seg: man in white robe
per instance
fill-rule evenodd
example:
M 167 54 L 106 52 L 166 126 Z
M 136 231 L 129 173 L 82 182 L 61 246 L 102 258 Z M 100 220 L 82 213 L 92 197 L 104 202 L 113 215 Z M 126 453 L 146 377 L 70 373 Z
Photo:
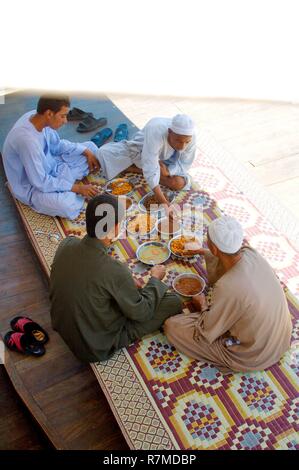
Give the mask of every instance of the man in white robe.
M 188 115 L 178 114 L 173 119 L 167 118 L 154 118 L 149 121 L 142 130 L 138 131 L 132 140 L 129 141 L 125 140 L 118 143 L 108 143 L 100 148 L 97 155 L 103 171 L 106 178 L 110 180 L 126 169 L 143 174 L 148 184 L 155 194 L 159 203 L 169 206 L 169 202 L 164 195 L 160 188 L 160 183 L 168 187 L 173 190 L 189 189 L 191 185 L 191 181 L 188 172 L 192 164 L 195 157 L 196 147 L 196 138 L 195 134 L 194 123 Z
M 214 286 L 210 306 L 202 294 L 193 298 L 193 303 L 200 313 L 181 314 L 168 319 L 165 324 L 165 332 L 170 343 L 183 353 L 195 359 L 211 363 L 223 372 L 264 370 L 277 362 L 290 346 L 292 327 L 287 301 L 279 281 L 269 264 L 259 253 L 249 246 L 242 246 L 243 234 L 241 225 L 233 217 L 224 216 L 212 222 L 208 228 L 208 242 L 209 250 L 200 249 L 197 251 L 205 256 L 209 281 Z
M 65 217 L 71 219 L 77 217 L 83 207 L 85 197 L 93 197 L 98 193 L 93 186 L 75 183 L 91 172 L 100 168 L 98 161 L 95 155 L 97 148 L 94 142 L 74 143 L 61 139 L 56 131 L 60 127 L 67 122 L 67 115 L 70 105 L 68 97 L 42 96 L 39 100 L 36 111 L 27 112 L 17 121 L 6 137 L 3 148 L 3 162 L 7 178 L 12 192 L 16 198 L 36 211 L 47 215 Z

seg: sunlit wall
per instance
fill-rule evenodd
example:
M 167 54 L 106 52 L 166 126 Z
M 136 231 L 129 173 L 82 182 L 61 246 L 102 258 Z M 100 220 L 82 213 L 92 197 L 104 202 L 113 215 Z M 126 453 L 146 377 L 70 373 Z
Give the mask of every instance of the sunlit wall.
M 213 97 L 232 97 L 299 101 L 298 32 L 298 0 L 125 0 L 71 0 L 25 0 L 2 0 L 0 8 L 0 46 L 1 50 L 0 71 L 0 87 L 72 90 Z

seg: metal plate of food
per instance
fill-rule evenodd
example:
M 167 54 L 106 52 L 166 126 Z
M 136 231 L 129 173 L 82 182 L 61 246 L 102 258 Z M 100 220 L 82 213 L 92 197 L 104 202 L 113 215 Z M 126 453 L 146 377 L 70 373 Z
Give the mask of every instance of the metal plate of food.
M 196 295 L 201 294 L 204 290 L 206 284 L 204 279 L 200 276 L 196 274 L 190 273 L 182 273 L 177 276 L 173 281 L 172 285 L 174 290 L 179 294 L 186 297 L 192 297 Z
M 139 246 L 136 252 L 137 259 L 143 263 L 152 266 L 163 263 L 168 260 L 170 256 L 170 252 L 166 244 L 161 242 L 152 241 L 148 241 L 150 242 L 146 242 Z
M 169 241 L 168 246 L 169 249 L 173 255 L 179 258 L 193 258 L 199 255 L 193 255 L 195 254 L 185 249 L 185 244 L 191 242 L 196 242 L 200 244 L 199 240 L 196 236 L 184 234 L 182 235 L 178 235 L 174 237 Z
M 136 210 L 137 205 L 133 199 L 127 196 L 121 195 L 120 197 L 119 195 L 119 200 L 121 200 L 127 212 L 131 211 L 135 208 Z
M 127 219 L 126 224 L 126 229 L 129 234 L 135 237 L 142 236 L 147 236 L 154 232 L 157 219 L 156 217 L 147 213 L 142 213 L 133 216 Z
M 158 233 L 163 237 L 167 238 L 171 238 L 178 235 L 181 231 L 182 227 L 181 221 L 177 219 L 173 219 L 169 217 L 162 217 L 157 220 L 156 227 Z
M 134 186 L 130 180 L 126 178 L 115 178 L 107 183 L 104 187 L 105 192 L 117 196 L 125 195 L 127 196 L 131 194 L 133 192 Z
M 139 202 L 138 205 L 139 209 L 143 212 L 147 212 L 158 213 L 158 211 L 161 214 L 165 213 L 163 208 L 158 208 L 159 204 L 154 193 L 152 191 L 143 196 L 142 198 Z M 176 195 L 174 192 L 170 191 L 165 191 L 164 193 L 168 200 L 171 202 L 173 201 Z M 155 207 L 150 208 L 152 207 L 151 206 L 157 206 Z

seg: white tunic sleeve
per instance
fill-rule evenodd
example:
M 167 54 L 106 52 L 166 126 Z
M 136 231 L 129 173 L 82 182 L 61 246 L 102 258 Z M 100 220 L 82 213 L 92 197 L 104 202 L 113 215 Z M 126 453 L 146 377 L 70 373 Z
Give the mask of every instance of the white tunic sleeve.
M 15 146 L 20 159 L 25 169 L 30 184 L 37 189 L 42 192 L 67 191 L 71 190 L 74 182 L 64 176 L 65 177 L 60 176 L 54 177 L 48 173 L 47 168 L 46 156 L 37 142 L 24 133 L 19 133 L 17 140 L 16 138 Z
M 64 157 L 80 155 L 86 150 L 86 146 L 80 143 L 74 143 L 64 139 L 60 139 L 59 134 L 52 129 L 48 128 L 46 131 L 47 139 L 49 138 L 50 147 L 50 151 L 52 155 L 59 156 L 63 155 Z
M 151 189 L 153 189 L 159 185 L 160 177 L 160 172 L 159 157 L 161 150 L 163 146 L 163 138 L 158 130 L 153 126 L 144 127 L 144 140 L 143 147 L 141 155 L 141 164 L 144 176 L 147 182 Z
M 185 150 L 181 152 L 175 162 L 168 165 L 168 169 L 169 173 L 171 176 L 175 175 L 179 176 L 183 176 L 187 174 L 194 160 L 196 152 L 196 144 L 195 137 L 194 137 L 191 143 L 187 146 Z

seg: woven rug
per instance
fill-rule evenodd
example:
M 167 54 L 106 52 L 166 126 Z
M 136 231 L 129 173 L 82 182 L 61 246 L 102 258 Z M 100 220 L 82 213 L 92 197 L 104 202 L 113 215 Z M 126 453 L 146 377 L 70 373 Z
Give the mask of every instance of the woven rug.
M 190 192 L 179 192 L 175 202 L 198 204 L 204 208 L 204 228 L 212 220 L 223 213 L 235 216 L 243 225 L 248 242 L 266 258 L 275 270 L 284 288 L 294 324 L 292 346 L 278 364 L 263 372 L 223 375 L 215 368 L 206 363 L 191 360 L 178 352 L 168 344 L 165 335 L 158 333 L 145 337 L 128 348 L 120 350 L 108 361 L 91 365 L 131 449 L 299 449 L 298 426 L 299 405 L 298 400 L 298 333 L 299 255 L 288 239 L 265 220 L 257 209 L 224 175 L 213 163 L 207 153 L 199 153 L 191 171 L 195 181 Z M 29 236 L 43 267 L 48 275 L 57 244 L 53 234 L 61 239 L 68 235 L 85 236 L 84 212 L 74 221 L 40 215 L 16 201 L 17 207 Z M 128 264 L 135 277 L 147 281 L 149 274 L 148 268 L 136 260 L 135 253 L 139 241 L 129 238 L 117 242 L 110 251 L 112 256 Z M 206 278 L 205 266 L 200 258 L 188 263 L 170 258 L 166 264 L 167 271 L 166 282 L 170 286 L 173 278 L 179 272 L 197 272 Z M 133 175 L 135 188 L 134 197 L 136 202 L 149 190 L 142 177 Z M 89 176 L 87 180 L 100 188 L 105 181 L 98 176 Z M 192 308 L 190 303 L 185 303 L 183 311 L 187 314 Z

